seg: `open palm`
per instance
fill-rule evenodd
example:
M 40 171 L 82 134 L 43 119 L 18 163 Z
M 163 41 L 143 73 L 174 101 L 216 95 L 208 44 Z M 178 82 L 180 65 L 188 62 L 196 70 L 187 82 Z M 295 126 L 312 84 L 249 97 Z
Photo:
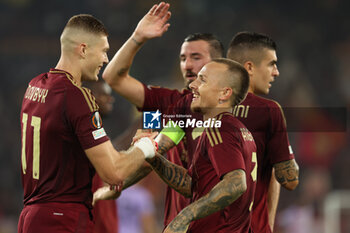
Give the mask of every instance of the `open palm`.
M 166 32 L 168 29 L 170 25 L 168 21 L 171 16 L 171 12 L 169 11 L 168 10 L 170 6 L 168 3 L 161 2 L 160 4 L 155 4 L 150 10 L 141 20 L 138 24 L 134 32 L 139 42 L 143 42 L 149 39 L 162 36 L 164 32 Z

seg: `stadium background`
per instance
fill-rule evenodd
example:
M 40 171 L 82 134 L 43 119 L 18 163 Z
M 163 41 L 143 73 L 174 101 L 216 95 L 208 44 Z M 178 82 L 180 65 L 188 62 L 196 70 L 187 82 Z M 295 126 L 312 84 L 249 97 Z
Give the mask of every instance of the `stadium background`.
M 219 1 L 201 0 L 179 0 L 170 1 L 172 14 L 170 30 L 161 38 L 149 41 L 137 55 L 131 73 L 146 83 L 172 87 L 182 87 L 182 81 L 178 60 L 179 49 L 183 39 L 187 34 L 195 32 L 212 32 L 222 40 L 226 48 L 233 35 L 238 31 L 247 30 L 265 33 L 271 36 L 277 43 L 280 75 L 273 84 L 269 97 L 279 101 L 283 107 L 305 109 L 312 107 L 330 108 L 337 107 L 346 110 L 340 122 L 322 112 L 311 118 L 306 117 L 297 122 L 287 117 L 287 121 L 299 126 L 306 126 L 310 124 L 336 126 L 341 125 L 346 128 L 337 132 L 309 132 L 306 127 L 300 127 L 289 134 L 290 138 L 301 172 L 300 184 L 295 192 L 282 191 L 277 217 L 276 232 L 294 233 L 313 232 L 324 232 L 324 202 L 338 190 L 350 190 L 349 174 L 350 160 L 349 128 L 345 122 L 349 120 L 350 92 L 350 18 L 348 13 L 350 2 L 343 0 L 267 1 L 223 0 Z M 0 0 L 0 67 L 2 72 L 0 98 L 1 125 L 0 144 L 0 233 L 11 233 L 16 231 L 17 218 L 22 207 L 22 192 L 20 180 L 20 128 L 19 115 L 22 97 L 30 79 L 56 65 L 60 54 L 59 36 L 68 18 L 77 13 L 90 13 L 103 21 L 110 32 L 110 59 L 135 28 L 137 23 L 155 1 L 143 0 Z M 103 121 L 111 138 L 117 137 L 130 123 L 133 109 L 129 103 L 117 96 L 113 115 Z M 350 232 L 350 209 L 344 209 L 341 214 L 341 232 Z M 155 203 L 160 216 L 162 212 L 162 197 L 150 187 L 154 194 Z

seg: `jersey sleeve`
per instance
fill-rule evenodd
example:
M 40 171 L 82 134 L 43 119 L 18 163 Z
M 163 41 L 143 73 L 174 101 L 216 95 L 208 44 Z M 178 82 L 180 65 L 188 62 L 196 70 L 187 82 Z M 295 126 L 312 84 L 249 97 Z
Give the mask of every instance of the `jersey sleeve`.
M 183 95 L 183 93 L 175 89 L 171 89 L 153 86 L 143 84 L 144 88 L 144 103 L 143 107 L 138 110 L 143 111 L 153 111 L 159 109 L 161 113 L 166 113 L 169 106 L 176 103 Z
M 108 140 L 109 139 L 103 127 L 101 117 L 98 111 L 98 106 L 95 101 L 94 97 L 89 89 L 80 87 L 75 87 L 67 90 L 66 105 L 66 114 L 69 122 L 83 149 L 85 150 L 98 145 Z
M 239 169 L 246 170 L 245 164 L 242 152 L 242 143 L 240 138 L 239 138 L 237 129 L 230 124 L 226 123 L 223 120 L 221 128 L 207 128 L 205 131 L 207 136 L 208 144 L 208 155 L 210 159 L 217 174 L 220 178 L 227 173 Z
M 270 108 L 270 138 L 267 144 L 267 152 L 269 157 L 272 164 L 292 159 L 294 159 L 294 155 L 291 146 L 289 142 L 286 126 L 286 121 L 281 106 L 277 102 L 273 102 L 273 104 Z

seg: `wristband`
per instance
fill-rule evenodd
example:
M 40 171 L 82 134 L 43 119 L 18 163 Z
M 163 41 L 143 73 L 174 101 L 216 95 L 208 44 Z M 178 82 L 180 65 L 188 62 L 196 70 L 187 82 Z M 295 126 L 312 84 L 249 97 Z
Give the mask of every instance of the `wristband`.
M 158 143 L 157 141 L 154 141 L 156 150 L 157 152 L 159 148 Z
M 170 138 L 175 144 L 176 145 L 178 145 L 181 140 L 182 140 L 185 135 L 185 134 L 184 130 L 177 125 L 172 124 L 172 122 L 170 119 L 167 124 L 160 133 Z
M 138 141 L 134 143 L 134 146 L 140 149 L 143 153 L 146 159 L 147 158 L 153 158 L 155 155 L 155 149 L 153 143 L 150 138 L 146 137 L 144 137 L 138 140 Z

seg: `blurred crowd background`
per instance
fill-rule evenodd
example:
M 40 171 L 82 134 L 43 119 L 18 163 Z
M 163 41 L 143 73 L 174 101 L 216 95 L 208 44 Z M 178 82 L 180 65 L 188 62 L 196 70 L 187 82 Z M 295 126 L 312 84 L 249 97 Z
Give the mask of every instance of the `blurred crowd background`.
M 267 1 L 247 0 L 174 0 L 170 1 L 172 14 L 170 30 L 161 38 L 148 42 L 138 54 L 132 67 L 131 74 L 148 84 L 179 88 L 183 86 L 179 65 L 179 52 L 182 41 L 189 33 L 200 32 L 210 32 L 216 34 L 222 41 L 226 47 L 235 33 L 245 30 L 266 33 L 278 43 L 278 66 L 281 74 L 272 85 L 271 92 L 268 97 L 276 100 L 285 108 L 289 110 L 298 109 L 301 114 L 286 119 L 289 123 L 300 126 L 289 132 L 291 144 L 300 167 L 300 186 L 293 192 L 282 190 L 277 216 L 275 232 L 282 233 L 295 233 L 350 232 L 350 146 L 349 142 L 350 70 L 350 1 L 342 0 Z M 89 13 L 102 20 L 109 30 L 110 51 L 108 55 L 110 59 L 131 34 L 139 21 L 152 5 L 158 2 L 148 0 L 0 0 L 0 68 L 2 72 L 0 98 L 1 125 L 0 144 L 0 233 L 16 233 L 17 220 L 22 207 L 22 191 L 20 177 L 20 160 L 21 138 L 19 114 L 23 95 L 29 81 L 38 74 L 45 72 L 56 65 L 60 55 L 59 36 L 66 22 L 72 15 L 80 13 Z M 132 123 L 134 108 L 122 98 L 115 94 L 114 113 L 103 121 L 110 138 L 118 137 Z M 157 224 L 161 227 L 164 199 L 164 186 L 157 176 L 152 176 L 141 184 L 150 192 Z M 331 224 L 328 213 L 336 213 L 337 204 L 344 207 L 339 212 L 340 226 Z M 312 114 L 303 115 L 302 111 L 318 107 Z M 325 131 L 318 126 L 329 126 Z

